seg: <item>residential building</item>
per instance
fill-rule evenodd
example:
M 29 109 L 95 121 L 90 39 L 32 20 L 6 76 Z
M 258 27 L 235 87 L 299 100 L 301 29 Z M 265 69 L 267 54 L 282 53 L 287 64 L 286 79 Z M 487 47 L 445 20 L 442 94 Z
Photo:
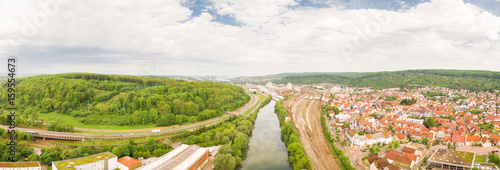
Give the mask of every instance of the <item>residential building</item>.
M 0 170 L 41 170 L 41 166 L 39 162 L 35 161 L 31 162 L 0 162 Z

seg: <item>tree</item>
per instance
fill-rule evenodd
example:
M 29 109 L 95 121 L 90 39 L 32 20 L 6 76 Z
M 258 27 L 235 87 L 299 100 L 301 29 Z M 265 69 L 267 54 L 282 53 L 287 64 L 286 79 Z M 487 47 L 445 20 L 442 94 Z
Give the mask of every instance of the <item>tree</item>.
M 130 156 L 130 152 L 128 147 L 125 145 L 121 145 L 118 147 L 122 156 Z
M 426 164 L 427 164 L 427 162 L 428 158 L 426 157 L 423 158 L 423 163 Z
M 424 123 L 424 126 L 428 128 L 433 127 L 437 126 L 436 125 L 434 121 L 434 118 L 430 117 L 429 117 L 425 119 L 423 125 Z
M 112 153 L 118 157 L 121 157 L 121 152 L 119 148 L 118 147 L 114 147 L 112 150 Z
M 424 138 L 423 140 L 422 138 L 422 143 L 425 144 L 427 144 L 429 140 L 428 138 Z
M 27 159 L 27 161 L 40 161 L 40 156 L 34 153 L 30 155 L 29 155 Z
M 164 143 L 167 148 L 172 148 L 172 141 L 169 140 L 169 139 L 165 139 L 167 140 L 163 141 L 163 145 Z
M 390 124 L 388 128 L 392 133 L 395 133 L 395 131 L 393 127 L 392 128 L 392 124 Z
M 234 169 L 235 165 L 236 165 L 236 161 L 234 157 L 230 154 L 217 154 L 214 159 L 213 161 L 214 165 L 214 169 L 217 170 L 221 170 Z

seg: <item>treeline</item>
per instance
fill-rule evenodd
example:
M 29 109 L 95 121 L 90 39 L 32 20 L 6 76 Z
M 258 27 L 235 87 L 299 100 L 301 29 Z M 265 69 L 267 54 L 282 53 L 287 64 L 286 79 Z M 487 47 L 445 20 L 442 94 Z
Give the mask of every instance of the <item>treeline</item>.
M 232 111 L 244 105 L 250 98 L 241 87 L 232 85 L 212 82 L 190 82 L 157 77 L 146 77 L 115 75 L 109 75 L 85 73 L 71 73 L 65 74 L 20 78 L 16 85 L 16 103 L 18 107 L 18 115 L 29 124 L 38 125 L 40 121 L 38 113 L 56 112 L 74 117 L 81 122 L 87 124 L 127 125 L 148 124 L 155 124 L 161 126 L 186 123 L 209 119 L 221 115 L 225 111 Z M 7 101 L 6 83 L 4 83 L 1 90 L 6 93 L 0 93 L 0 99 Z M 6 103 L 2 103 L 0 107 L 7 108 Z
M 289 162 L 293 165 L 294 169 L 312 169 L 312 165 L 310 159 L 308 158 L 304 149 L 300 142 L 297 131 L 290 121 L 285 122 L 285 118 L 289 116 L 288 115 L 285 109 L 282 104 L 282 101 L 278 101 L 275 106 L 275 112 L 278 116 L 280 124 L 282 137 L 282 141 L 286 144 L 289 155 Z
M 17 145 L 15 149 L 15 153 L 13 159 L 14 162 L 36 161 L 40 161 L 40 156 L 34 153 L 34 149 L 30 146 L 30 142 L 33 141 L 34 137 L 33 135 L 25 132 L 16 130 L 15 132 L 16 140 Z M 0 128 L 0 135 L 2 139 L 0 139 L 0 162 L 12 162 L 11 157 L 11 149 L 9 132 L 2 128 Z
M 332 149 L 332 155 L 333 155 L 335 159 L 340 159 L 340 163 L 342 163 L 338 165 L 343 169 L 350 170 L 354 170 L 357 168 L 355 168 L 351 165 L 349 157 L 348 157 L 344 155 L 345 151 L 341 149 L 337 148 L 337 147 L 334 143 L 335 139 L 333 138 L 331 138 L 331 134 L 328 130 L 328 128 L 326 124 L 325 116 L 321 116 L 321 120 L 322 124 L 323 132 L 325 136 L 325 137 L 330 143 L 327 144 L 329 145 L 328 147 Z
M 404 88 L 411 88 L 410 85 L 440 86 L 455 89 L 466 89 L 474 91 L 488 91 L 492 92 L 496 89 L 500 89 L 500 72 L 484 71 L 458 70 L 407 70 L 405 71 L 382 72 L 370 73 L 326 73 L 310 75 L 305 75 L 289 76 L 272 82 L 283 84 L 289 82 L 297 84 L 331 83 L 335 83 L 357 87 L 361 86 L 382 89 L 397 87 Z
M 171 145 L 173 143 L 168 139 L 162 142 L 158 142 L 153 138 L 147 136 L 145 144 L 141 145 L 136 144 L 133 140 L 130 140 L 129 143 L 123 144 L 116 146 L 111 146 L 99 148 L 78 147 L 73 149 L 69 148 L 65 148 L 54 146 L 47 148 L 42 148 L 41 161 L 45 164 L 51 166 L 53 161 L 57 161 L 83 157 L 108 151 L 114 154 L 118 157 L 129 156 L 136 158 L 140 157 L 144 157 L 161 156 L 167 153 L 173 149 Z

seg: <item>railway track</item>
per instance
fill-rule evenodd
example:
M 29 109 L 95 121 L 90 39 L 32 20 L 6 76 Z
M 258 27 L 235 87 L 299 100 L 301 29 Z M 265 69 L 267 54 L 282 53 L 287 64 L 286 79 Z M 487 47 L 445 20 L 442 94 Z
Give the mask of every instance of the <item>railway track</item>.
M 331 152 L 327 145 L 328 141 L 324 137 L 323 129 L 321 123 L 321 100 L 315 100 L 316 96 L 320 98 L 321 94 L 314 90 L 305 88 L 300 95 L 291 98 L 284 102 L 285 109 L 287 110 L 291 120 L 298 132 L 300 141 L 303 146 L 305 151 L 311 162 L 313 169 L 322 170 L 330 169 L 337 170 L 341 170 L 331 153 Z

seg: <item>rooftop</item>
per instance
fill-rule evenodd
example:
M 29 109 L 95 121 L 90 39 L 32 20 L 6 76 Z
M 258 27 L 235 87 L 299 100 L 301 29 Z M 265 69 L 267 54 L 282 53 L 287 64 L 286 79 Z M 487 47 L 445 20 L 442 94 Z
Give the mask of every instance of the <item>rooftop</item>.
M 429 161 L 447 164 L 452 164 L 461 166 L 465 166 L 469 167 L 472 166 L 472 163 L 475 156 L 475 153 L 471 152 L 459 151 L 450 150 L 439 148 L 429 159 Z
M 131 157 L 127 156 L 126 156 L 124 157 L 123 157 L 119 159 L 118 158 L 118 162 L 127 167 L 131 167 L 137 165 L 137 164 L 141 164 L 141 162 Z
M 0 162 L 0 167 L 5 167 L 3 168 L 11 167 L 15 168 L 16 167 L 38 167 L 40 166 L 39 162 L 33 161 L 35 162 Z
M 109 152 L 103 152 L 105 153 L 101 153 L 84 157 L 60 161 L 56 161 L 52 162 L 57 168 L 58 169 L 66 169 L 73 170 L 75 169 L 74 166 L 82 165 L 90 163 L 99 161 L 104 160 L 107 158 L 113 158 L 117 157 L 113 154 Z M 68 165 L 72 166 L 68 168 L 67 167 Z

